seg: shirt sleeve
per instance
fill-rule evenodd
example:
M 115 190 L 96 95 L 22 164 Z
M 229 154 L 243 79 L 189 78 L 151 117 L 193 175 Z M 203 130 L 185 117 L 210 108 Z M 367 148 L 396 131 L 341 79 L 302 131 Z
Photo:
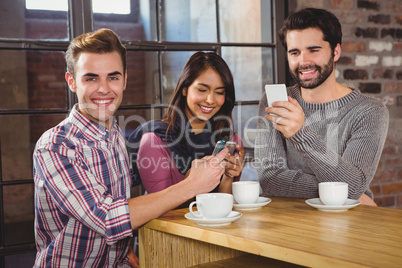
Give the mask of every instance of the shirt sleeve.
M 159 136 L 152 132 L 144 134 L 141 139 L 137 157 L 137 167 L 146 191 L 149 193 L 157 192 L 167 188 L 180 181 L 185 177 L 178 170 L 174 161 L 171 156 L 171 153 L 165 142 L 163 142 Z
M 235 133 L 232 139 L 233 141 L 237 143 L 240 147 L 243 147 L 243 143 L 240 137 L 236 134 Z
M 132 231 L 129 214 L 128 203 L 125 196 L 113 197 L 103 182 L 103 178 L 96 177 L 92 172 L 84 156 L 64 143 L 60 144 L 53 144 L 49 143 L 36 149 L 34 156 L 34 169 L 39 179 L 50 195 L 52 200 L 60 211 L 70 219 L 72 218 L 103 236 L 108 244 L 113 244 L 126 237 L 132 236 Z M 120 178 L 113 178 L 117 180 Z

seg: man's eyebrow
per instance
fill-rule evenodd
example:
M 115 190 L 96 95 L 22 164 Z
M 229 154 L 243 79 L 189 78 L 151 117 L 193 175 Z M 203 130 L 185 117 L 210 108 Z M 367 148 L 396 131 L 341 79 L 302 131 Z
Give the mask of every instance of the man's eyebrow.
M 99 75 L 94 73 L 87 73 L 82 76 L 96 77 L 99 77 Z M 109 73 L 108 76 L 122 75 L 121 72 L 117 71 L 111 73 Z
M 321 49 L 322 47 L 323 46 L 314 45 L 312 46 L 307 47 L 307 49 L 311 50 L 316 49 Z M 288 53 L 296 52 L 300 50 L 298 49 L 294 48 L 296 49 L 292 49 L 288 50 Z
M 91 73 L 87 73 L 82 76 L 97 77 L 100 75 L 92 73 Z
M 118 71 L 114 71 L 116 72 L 109 73 L 108 76 L 122 75 L 122 73 Z
M 312 49 L 320 49 L 323 47 L 321 46 L 311 46 L 307 48 L 311 50 Z

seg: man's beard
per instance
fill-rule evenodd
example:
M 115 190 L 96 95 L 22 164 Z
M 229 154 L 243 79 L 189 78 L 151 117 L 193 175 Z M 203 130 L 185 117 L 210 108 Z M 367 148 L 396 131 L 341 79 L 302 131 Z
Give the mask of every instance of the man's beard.
M 317 65 L 312 65 L 300 66 L 294 71 L 290 72 L 297 84 L 303 88 L 307 88 L 310 89 L 315 88 L 319 86 L 326 81 L 326 79 L 330 76 L 333 71 L 334 67 L 334 57 L 332 54 L 327 64 L 322 67 Z M 305 80 L 301 80 L 299 76 L 299 72 L 303 70 L 307 70 L 308 69 L 316 69 L 319 74 L 318 77 L 311 79 Z

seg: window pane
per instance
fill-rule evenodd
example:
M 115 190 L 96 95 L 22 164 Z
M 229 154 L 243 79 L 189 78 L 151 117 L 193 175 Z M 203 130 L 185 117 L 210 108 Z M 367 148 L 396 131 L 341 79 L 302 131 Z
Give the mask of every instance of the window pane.
M 25 21 L 25 7 L 22 3 L 22 1 L 17 5 L 15 4 L 15 0 L 2 0 L 0 3 L 0 16 L 1 20 L 0 27 L 0 38 L 25 38 L 25 23 L 20 23 Z
M 257 43 L 268 43 L 272 42 L 271 7 L 271 1 L 259 0 L 220 0 L 219 2 L 220 34 L 221 42 Z
M 148 109 L 140 109 L 122 110 L 118 110 L 116 114 L 116 118 L 121 129 L 124 134 L 125 138 L 126 138 L 140 125 L 148 121 L 161 119 L 161 108 L 152 108 Z
M 177 82 L 181 72 L 185 64 L 192 54 L 193 55 L 196 51 L 188 51 L 184 52 L 162 52 L 162 72 L 163 72 L 162 76 L 163 98 L 163 104 L 169 104 L 173 93 L 176 87 Z
M 235 106 L 232 114 L 233 118 L 235 132 L 240 136 L 243 142 L 244 147 L 254 147 L 256 132 L 257 127 L 258 111 L 258 104 L 253 105 L 239 105 Z
M 40 136 L 48 129 L 56 125 L 67 117 L 63 114 L 48 114 L 46 115 L 4 115 L 0 116 L 0 123 L 2 127 L 0 129 L 1 151 L 1 157 L 2 179 L 6 181 L 15 180 L 27 180 L 32 179 L 32 156 L 35 145 Z
M 26 7 L 27 9 L 42 10 L 63 11 L 67 11 L 68 9 L 68 2 L 65 0 L 26 0 L 25 3 L 26 3 Z
M 162 1 L 160 22 L 161 36 L 162 41 L 189 42 L 217 42 L 216 9 L 215 0 L 170 0 L 168 1 Z
M 64 77 L 65 67 L 64 53 L 60 52 L 38 51 L 0 50 L 0 84 L 0 107 L 3 109 L 17 110 L 53 108 L 67 109 L 67 88 Z
M 5 268 L 28 267 L 33 267 L 35 261 L 36 253 L 37 252 L 28 252 L 26 253 L 18 254 L 5 256 Z
M 131 5 L 130 0 L 113 0 L 113 5 L 110 5 L 110 1 L 108 0 L 92 0 L 93 12 L 95 13 L 99 13 L 126 14 L 130 14 Z
M 119 2 L 124 2 L 124 6 L 119 6 L 116 1 L 92 0 L 93 6 L 93 15 L 94 29 L 97 30 L 101 28 L 110 28 L 118 34 L 121 40 L 128 41 L 138 40 L 149 41 L 156 41 L 156 28 L 155 5 L 154 1 L 144 0 L 119 0 Z M 117 6 L 120 10 L 115 10 Z
M 257 166 L 255 162 L 253 161 L 253 157 L 249 158 L 245 158 L 245 161 L 241 176 L 240 180 L 243 181 L 258 181 L 258 177 Z
M 236 95 L 236 101 L 256 101 L 260 99 L 265 84 L 273 82 L 273 74 L 274 70 L 273 63 L 272 48 L 256 47 L 222 47 L 222 56 L 230 67 L 235 81 Z
M 16 26 L 17 28 L 17 32 L 25 33 L 17 36 L 12 36 L 15 38 L 19 37 L 38 40 L 68 40 L 69 33 L 68 32 L 68 0 L 26 0 L 25 8 L 21 7 L 22 17 L 18 16 L 16 17 L 14 13 L 11 13 L 7 16 L 11 16 L 8 20 L 12 26 L 13 32 Z M 9 4 L 7 8 L 17 9 L 21 5 Z M 12 2 L 15 0 L 2 0 L 0 4 L 1 5 L 8 2 Z M 12 10 L 19 14 L 18 10 Z M 24 1 L 19 1 L 17 2 L 21 3 Z
M 127 87 L 124 93 L 123 101 L 121 105 L 150 104 L 159 104 L 160 102 L 159 75 L 158 52 L 131 51 L 127 51 L 127 71 L 128 75 L 127 82 Z
M 4 231 L 5 244 L 7 245 L 23 243 L 34 242 L 34 228 L 33 224 L 34 216 L 34 188 L 33 184 L 21 184 L 19 185 L 3 186 L 4 202 Z

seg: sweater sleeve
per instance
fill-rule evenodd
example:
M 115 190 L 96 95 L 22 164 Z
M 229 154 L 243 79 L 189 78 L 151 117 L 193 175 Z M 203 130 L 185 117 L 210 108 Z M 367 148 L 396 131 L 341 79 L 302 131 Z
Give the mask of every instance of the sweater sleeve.
M 265 113 L 264 109 L 267 105 L 264 94 L 260 102 L 258 131 L 256 140 L 255 155 L 260 164 L 258 170 L 260 182 L 265 194 L 271 195 L 307 198 L 318 197 L 318 183 L 324 181 L 343 181 L 349 183 L 349 198 L 357 199 L 365 192 L 372 197 L 369 185 L 373 177 L 379 161 L 385 140 L 388 127 L 388 112 L 385 106 L 375 105 L 361 113 L 356 115 L 354 121 L 349 123 L 351 126 L 343 142 L 337 139 L 330 141 L 319 135 L 306 123 L 301 130 L 287 141 L 281 133 L 273 128 L 271 123 L 264 118 Z M 312 173 L 307 173 L 301 169 L 293 170 L 289 168 L 289 146 L 293 146 L 298 152 Z M 335 148 L 343 147 L 340 154 L 327 143 L 343 143 Z M 328 130 L 343 132 L 344 130 L 334 128 Z
M 143 134 L 141 140 L 137 158 L 137 166 L 145 188 L 148 193 L 158 192 L 175 184 L 183 180 L 184 176 L 178 170 L 174 161 L 171 156 L 171 152 L 163 140 L 153 132 Z
M 297 134 L 290 138 L 290 140 L 297 150 L 302 153 L 306 162 L 317 178 L 318 182 L 329 181 L 341 181 L 349 183 L 349 198 L 358 199 L 365 191 L 372 198 L 372 191 L 367 191 L 377 168 L 385 141 L 386 135 L 388 128 L 388 110 L 383 106 L 375 106 L 356 116 L 350 131 L 349 136 L 345 144 L 345 148 L 341 154 L 333 150 L 322 137 L 318 135 L 308 126 L 303 126 L 301 130 Z M 331 131 L 342 132 L 336 125 Z
M 233 141 L 237 143 L 240 147 L 243 147 L 243 143 L 240 137 L 236 134 L 235 133 L 232 139 Z
M 264 92 L 259 104 L 259 113 L 256 138 L 255 143 L 255 161 L 262 190 L 264 195 L 296 197 L 301 197 L 305 198 L 311 196 L 317 195 L 317 178 L 313 175 L 304 173 L 300 170 L 291 170 L 288 166 L 286 148 L 286 142 L 283 135 L 272 127 L 272 123 L 265 119 L 265 109 L 268 105 L 265 93 Z

